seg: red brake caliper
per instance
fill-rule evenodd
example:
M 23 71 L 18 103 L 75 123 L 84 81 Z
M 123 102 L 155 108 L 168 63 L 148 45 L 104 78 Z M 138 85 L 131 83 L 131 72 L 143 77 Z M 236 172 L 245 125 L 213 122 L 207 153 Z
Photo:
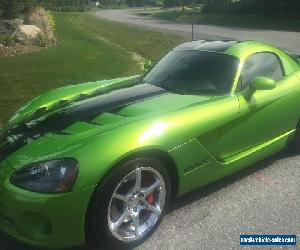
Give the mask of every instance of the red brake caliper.
M 151 205 L 153 205 L 155 201 L 154 199 L 154 195 L 153 192 L 149 194 L 146 198 L 147 203 Z

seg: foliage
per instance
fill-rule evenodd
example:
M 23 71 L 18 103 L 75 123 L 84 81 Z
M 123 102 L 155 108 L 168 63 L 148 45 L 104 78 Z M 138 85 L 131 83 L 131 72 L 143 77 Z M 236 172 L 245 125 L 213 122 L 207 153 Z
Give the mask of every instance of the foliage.
M 185 7 L 190 6 L 192 6 L 192 0 L 163 0 L 163 6 L 167 8 L 170 7 L 181 6 L 182 10 L 183 13 L 185 11 Z
M 195 14 L 195 23 L 200 24 L 214 25 L 230 27 L 242 27 L 260 29 L 264 29 L 292 31 L 300 31 L 300 19 L 296 16 L 286 16 L 283 18 L 277 15 L 272 16 L 272 15 L 243 14 L 212 13 L 203 13 L 202 10 L 197 8 Z M 175 22 L 187 23 L 191 24 L 192 20 L 192 13 L 191 9 L 187 9 L 184 13 L 180 10 L 176 9 L 170 10 L 161 10 L 155 11 L 152 15 L 156 18 L 167 20 Z
M 14 44 L 16 41 L 16 37 L 13 35 L 1 35 L 0 33 L 0 44 L 2 44 L 6 46 Z
M 2 12 L 2 18 L 7 19 L 13 19 L 18 18 L 19 14 L 19 9 L 17 0 L 0 0 L 1 4 Z
M 300 7 L 300 1 L 298 0 L 255 0 L 255 4 L 257 8 L 257 11 L 260 12 L 270 14 L 274 14 L 294 15 L 298 15 L 299 17 Z
M 38 35 L 39 46 L 42 47 L 48 47 L 50 45 L 50 41 L 49 40 L 43 32 L 40 32 Z
M 53 33 L 55 25 L 53 16 L 43 8 L 39 6 L 37 6 L 30 9 L 30 10 L 26 15 L 24 20 L 24 24 L 28 24 L 37 26 L 41 30 L 43 34 L 40 34 L 39 38 L 40 44 L 40 46 L 45 47 L 55 42 L 54 34 Z
M 3 10 L 3 18 L 10 19 L 19 17 L 19 13 L 25 14 L 31 9 L 36 6 L 40 6 L 48 10 L 66 11 L 71 12 L 75 11 L 82 12 L 86 11 L 91 9 L 92 5 L 91 6 L 92 1 L 88 0 L 0 0 L 0 4 Z M 115 0 L 103 0 L 106 1 L 117 1 Z M 122 1 L 124 0 L 117 0 Z
M 84 12 L 90 8 L 86 8 L 83 6 L 62 6 L 62 7 L 55 10 L 58 10 L 66 12 Z
M 125 0 L 124 3 L 130 7 L 135 7 L 152 6 L 156 6 L 157 2 L 156 0 Z M 107 2 L 102 5 L 109 5 L 109 2 L 113 2 L 115 0 L 104 0 Z
M 299 15 L 300 9 L 300 0 L 237 0 L 205 0 L 205 4 L 202 12 L 209 13 L 223 13 L 246 14 L 271 14 L 292 15 Z
M 52 31 L 55 31 L 55 21 L 54 16 L 50 13 L 52 12 L 48 11 L 46 12 L 50 25 Z
M 171 7 L 177 6 L 178 2 L 177 0 L 163 0 L 163 3 L 164 7 L 168 7 L 166 8 Z

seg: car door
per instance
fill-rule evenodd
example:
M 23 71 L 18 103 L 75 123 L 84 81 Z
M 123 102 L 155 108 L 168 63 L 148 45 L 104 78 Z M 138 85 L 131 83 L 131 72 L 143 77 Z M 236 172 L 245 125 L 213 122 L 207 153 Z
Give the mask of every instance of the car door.
M 298 94 L 293 94 L 293 84 L 285 74 L 285 71 L 280 59 L 276 54 L 269 52 L 264 52 L 251 55 L 245 61 L 243 66 L 239 83 L 237 90 L 237 94 L 239 102 L 239 112 L 238 119 L 220 129 L 220 158 L 224 159 L 231 156 L 261 144 L 285 133 L 294 128 L 297 119 L 296 116 L 298 107 L 297 102 L 297 98 Z M 249 88 L 252 81 L 258 76 L 262 76 L 271 78 L 276 81 L 276 88 L 269 90 L 257 90 L 249 96 Z

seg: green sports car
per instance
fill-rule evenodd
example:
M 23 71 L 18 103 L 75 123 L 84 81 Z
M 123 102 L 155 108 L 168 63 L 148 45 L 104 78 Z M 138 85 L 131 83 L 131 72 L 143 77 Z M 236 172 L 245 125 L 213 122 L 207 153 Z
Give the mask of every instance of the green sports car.
M 208 42 L 194 41 L 177 46 L 141 76 L 135 76 L 69 86 L 52 91 L 36 98 L 17 111 L 8 123 L 1 129 L 0 144 L 0 230 L 22 241 L 39 247 L 60 248 L 83 244 L 89 239 L 107 247 L 132 247 L 142 242 L 155 230 L 166 211 L 170 200 L 242 169 L 287 147 L 294 150 L 300 147 L 300 68 L 299 61 L 281 50 L 260 42 L 250 41 L 220 41 Z

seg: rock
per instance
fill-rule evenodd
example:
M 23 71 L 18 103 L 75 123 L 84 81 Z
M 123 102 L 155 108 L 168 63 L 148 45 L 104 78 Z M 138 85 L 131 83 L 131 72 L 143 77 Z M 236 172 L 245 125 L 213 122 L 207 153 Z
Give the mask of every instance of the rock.
M 24 24 L 27 24 L 34 25 L 41 29 L 47 40 L 52 41 L 54 40 L 54 36 L 51 24 L 51 20 L 50 20 L 48 15 L 45 9 L 39 6 L 36 6 L 29 11 L 25 17 L 24 22 Z
M 13 34 L 16 38 L 19 42 L 20 41 L 25 44 L 39 45 L 40 39 L 39 40 L 39 35 L 43 33 L 42 32 L 41 29 L 33 25 L 25 25 L 21 24 L 23 25 L 19 25 Z
M 18 26 L 23 24 L 23 21 L 18 19 L 13 19 L 15 20 L 0 20 L 0 34 L 6 34 L 10 35 L 11 34 L 16 30 Z

